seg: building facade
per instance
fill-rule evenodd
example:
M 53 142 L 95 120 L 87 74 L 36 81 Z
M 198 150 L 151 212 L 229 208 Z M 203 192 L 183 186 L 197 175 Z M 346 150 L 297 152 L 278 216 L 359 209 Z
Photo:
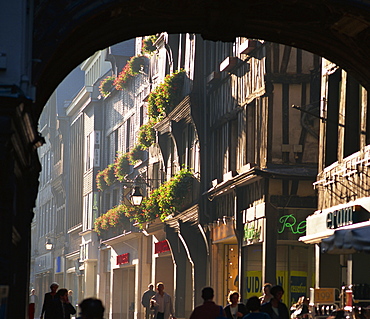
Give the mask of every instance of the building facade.
M 206 192 L 208 201 L 207 213 L 201 217 L 207 231 L 212 249 L 211 282 L 216 289 L 219 303 L 226 304 L 229 291 L 239 290 L 244 301 L 251 296 L 263 294 L 261 290 L 264 283 L 279 284 L 285 288 L 284 302 L 291 305 L 302 295 L 307 295 L 314 277 L 313 249 L 298 242 L 299 234 L 305 234 L 305 218 L 315 210 L 317 199 L 312 184 L 316 177 L 318 156 L 318 120 L 314 115 L 318 114 L 320 90 L 320 60 L 316 55 L 286 46 L 238 37 L 237 42 L 220 44 L 206 43 L 207 61 L 207 108 L 209 116 L 207 138 L 209 148 L 203 155 L 208 165 L 205 171 L 209 187 Z M 303 112 L 292 109 L 293 104 L 300 106 Z
M 369 284 L 368 272 L 364 269 L 368 259 L 368 244 L 367 235 L 369 220 L 369 195 L 367 185 L 368 176 L 367 172 L 369 152 L 369 114 L 368 109 L 369 101 L 368 92 L 353 78 L 335 64 L 324 59 L 322 71 L 322 82 L 320 116 L 320 150 L 317 180 L 314 185 L 318 193 L 318 209 L 307 218 L 307 234 L 300 239 L 304 242 L 311 244 L 315 247 L 316 288 L 325 287 L 340 289 L 352 288 L 355 302 L 362 301 L 362 307 L 369 304 L 370 296 L 367 288 Z
M 52 181 L 57 195 L 62 199 L 55 209 L 66 214 L 65 226 L 67 237 L 63 250 L 54 250 L 53 263 L 59 255 L 64 263 L 59 273 L 52 267 L 53 276 L 74 292 L 76 302 L 91 296 L 102 298 L 108 318 L 144 318 L 141 296 L 149 283 L 164 282 L 166 291 L 173 297 L 177 318 L 188 318 L 194 307 L 202 302 L 200 293 L 203 286 L 212 285 L 216 292 L 215 302 L 226 305 L 228 291 L 240 290 L 243 301 L 253 295 L 260 295 L 263 282 L 283 285 L 287 305 L 308 292 L 315 280 L 314 248 L 297 240 L 305 231 L 305 219 L 317 209 L 316 191 L 311 187 L 317 175 L 320 84 L 320 58 L 295 48 L 239 37 L 235 43 L 217 43 L 205 41 L 199 35 L 162 33 L 154 36 L 134 39 L 98 52 L 81 65 L 85 78 L 84 86 L 65 107 L 65 135 L 70 144 L 68 153 L 61 156 L 66 162 L 67 181 L 63 190 L 60 176 Z M 189 182 L 182 192 L 167 197 L 167 192 L 184 175 Z M 133 191 L 138 188 L 144 197 L 141 209 L 135 208 L 132 202 Z M 303 112 L 290 107 L 296 104 Z M 145 44 L 151 38 L 151 47 Z

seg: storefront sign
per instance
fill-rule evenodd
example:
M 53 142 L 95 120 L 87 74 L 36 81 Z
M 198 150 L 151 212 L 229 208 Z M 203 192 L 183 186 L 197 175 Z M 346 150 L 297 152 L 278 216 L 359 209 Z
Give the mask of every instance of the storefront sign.
M 294 234 L 304 234 L 306 230 L 306 221 L 297 222 L 297 221 L 296 217 L 292 214 L 288 214 L 290 215 L 284 215 L 280 217 L 279 222 L 281 226 L 279 230 L 278 231 L 279 234 L 283 233 L 284 231 L 288 231 Z
M 356 224 L 370 220 L 370 215 L 368 210 L 370 206 L 370 202 L 369 198 L 363 198 L 358 200 L 357 200 L 351 204 L 341 204 L 334 207 L 328 208 L 321 211 L 317 211 L 313 214 L 307 217 L 307 225 L 306 236 L 301 237 L 301 240 L 307 243 L 318 243 L 324 238 L 331 236 L 336 229 Z
M 129 253 L 125 253 L 125 254 L 118 255 L 117 258 L 117 265 L 125 264 L 129 263 Z
M 301 296 L 306 296 L 307 294 L 307 272 L 299 271 L 291 271 L 290 276 L 290 302 L 292 303 L 296 303 Z
M 259 219 L 245 223 L 244 228 L 244 243 L 245 245 L 249 245 L 263 241 L 263 228 L 264 222 L 263 224 L 264 219 Z
M 170 251 L 170 248 L 168 244 L 167 240 L 165 240 L 155 243 L 155 254 L 162 253 L 168 251 Z
M 356 208 L 356 206 L 349 206 L 351 207 L 347 207 L 336 210 L 327 214 L 326 222 L 327 224 L 327 228 L 330 229 L 335 229 L 339 227 L 350 225 L 354 223 L 354 217 L 353 213 Z
M 316 304 L 317 303 L 327 304 L 331 304 L 335 303 L 335 288 L 315 288 L 314 291 L 314 298 L 313 302 Z

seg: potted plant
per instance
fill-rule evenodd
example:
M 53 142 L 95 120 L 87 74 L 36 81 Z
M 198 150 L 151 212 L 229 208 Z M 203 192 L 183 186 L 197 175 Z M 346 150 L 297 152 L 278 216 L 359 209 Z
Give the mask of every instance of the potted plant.
M 115 76 L 109 76 L 107 77 L 101 81 L 99 86 L 99 90 L 102 96 L 105 97 L 109 95 L 114 87 L 114 84 L 113 84 L 116 78 Z
M 130 162 L 132 164 L 136 164 L 139 160 L 143 160 L 144 156 L 144 151 L 141 146 L 141 144 L 136 144 L 132 150 L 131 150 L 129 154 Z
M 130 163 L 127 152 L 126 154 L 125 152 L 124 154 L 117 156 L 114 163 L 114 174 L 115 176 L 118 181 L 123 182 L 128 174 L 130 173 Z
M 114 168 L 114 164 L 109 164 L 108 167 L 103 170 L 104 179 L 107 185 L 110 186 L 115 182 Z
M 102 191 L 106 189 L 107 187 L 107 185 L 104 178 L 104 173 L 103 171 L 99 171 L 96 176 L 96 183 L 98 190 Z
M 142 50 L 141 50 L 143 54 L 147 54 L 150 55 L 157 49 L 155 45 L 154 46 L 155 41 L 159 38 L 155 35 L 149 35 L 151 36 L 146 36 L 142 41 Z
M 185 70 L 182 69 L 171 74 L 166 75 L 164 82 L 160 84 L 149 94 L 148 101 L 148 112 L 149 116 L 157 121 L 164 117 L 180 102 L 181 97 L 181 90 L 183 86 L 185 75 Z
M 128 63 L 130 64 L 131 73 L 132 75 L 136 75 L 140 73 L 140 72 L 145 66 L 145 61 L 146 57 L 141 55 L 140 56 L 136 56 L 132 57 Z
M 149 147 L 155 142 L 156 138 L 156 133 L 154 129 L 154 125 L 156 124 L 155 120 L 151 119 L 146 123 L 141 126 L 140 125 L 138 136 L 138 142 L 143 150 L 147 149 Z

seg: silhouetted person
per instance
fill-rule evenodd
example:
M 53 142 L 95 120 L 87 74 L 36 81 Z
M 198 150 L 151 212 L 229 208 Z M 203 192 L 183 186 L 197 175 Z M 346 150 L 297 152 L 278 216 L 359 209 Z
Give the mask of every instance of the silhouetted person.
M 245 319 L 271 319 L 269 315 L 268 314 L 264 312 L 260 312 L 260 306 L 261 308 L 260 300 L 261 299 L 256 296 L 252 296 L 247 300 L 246 307 L 248 312 L 249 310 L 249 313 L 242 318 Z
M 284 289 L 281 286 L 277 285 L 271 288 L 271 293 L 273 297 L 270 301 L 261 305 L 261 312 L 266 312 L 271 318 L 272 319 L 288 319 L 290 318 L 288 309 L 287 307 L 281 300 L 284 293 Z
M 105 309 L 101 301 L 101 300 L 94 298 L 86 298 L 88 299 L 84 299 L 79 305 L 80 310 L 81 309 L 80 315 L 82 315 L 77 319 L 103 319 L 104 311 Z
M 158 282 L 160 283 L 157 283 L 157 293 L 152 297 L 151 302 L 151 307 L 153 307 L 155 311 L 155 319 L 169 319 L 171 314 L 173 319 L 176 319 L 175 315 L 171 296 L 164 292 L 164 285 L 162 282 Z
M 247 314 L 246 308 L 244 304 L 243 303 L 239 303 L 239 293 L 236 291 L 231 291 L 228 296 L 228 300 L 230 303 L 224 309 L 227 318 L 232 319 L 241 318 L 245 315 Z
M 70 319 L 70 316 L 76 313 L 76 309 L 73 306 L 69 301 L 68 296 L 68 290 L 64 288 L 62 288 L 58 290 L 57 295 L 58 298 L 53 300 L 52 310 L 51 310 L 53 317 L 51 318 L 56 319 Z
M 57 294 L 57 290 L 59 286 L 59 284 L 55 282 L 53 282 L 50 286 L 51 292 L 49 292 L 44 295 L 44 300 L 41 313 L 40 318 L 41 319 L 44 317 L 46 319 L 55 319 L 52 317 L 51 310 L 52 312 L 53 301 L 59 297 L 55 294 Z
M 259 297 L 261 305 L 262 304 L 269 302 L 272 298 L 273 297 L 270 291 L 272 287 L 273 286 L 269 283 L 265 283 L 263 286 L 263 295 Z
M 214 301 L 213 302 L 214 295 L 214 291 L 212 287 L 206 287 L 202 289 L 202 298 L 204 301 L 202 305 L 196 307 L 193 311 L 190 317 L 190 319 L 214 319 L 218 316 L 224 316 L 225 318 L 225 313 L 222 306 L 216 305 Z
M 145 319 L 151 319 L 151 314 L 152 314 L 150 302 L 151 298 L 155 295 L 154 286 L 153 284 L 149 284 L 148 286 L 148 290 L 147 290 L 143 293 L 141 302 L 143 306 L 145 309 Z

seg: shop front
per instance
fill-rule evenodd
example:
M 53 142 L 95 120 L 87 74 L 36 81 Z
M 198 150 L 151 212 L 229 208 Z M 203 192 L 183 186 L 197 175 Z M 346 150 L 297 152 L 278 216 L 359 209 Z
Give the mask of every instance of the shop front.
M 143 282 L 146 273 L 143 257 L 148 253 L 145 243 L 143 243 L 144 237 L 141 233 L 132 233 L 128 234 L 123 234 L 102 242 L 100 249 L 99 274 L 99 282 L 98 286 L 99 296 L 105 303 L 106 307 L 106 316 L 113 319 L 128 319 L 141 318 L 143 311 L 140 303 L 141 297 L 140 291 L 143 290 L 143 286 L 147 286 L 147 281 Z
M 239 254 L 238 243 L 234 228 L 234 219 L 230 217 L 224 217 L 213 224 L 211 234 L 212 246 L 211 250 L 212 254 L 212 286 L 216 288 L 218 300 L 220 304 L 226 305 L 228 302 L 227 298 L 230 291 L 239 291 Z
M 370 226 L 370 198 L 362 198 L 353 201 L 317 211 L 312 215 L 307 217 L 307 231 L 306 236 L 301 237 L 300 240 L 306 243 L 315 244 L 316 255 L 315 268 L 317 275 L 315 287 L 333 287 L 339 290 L 343 287 L 352 288 L 354 301 L 364 304 L 370 304 L 370 275 L 368 271 L 370 244 L 369 238 Z
M 314 248 L 304 245 L 298 241 L 299 236 L 305 233 L 306 229 L 306 223 L 305 219 L 312 210 L 304 209 L 279 209 L 269 208 L 277 215 L 275 226 L 267 231 L 266 204 L 262 203 L 242 211 L 243 217 L 243 238 L 242 243 L 243 267 L 243 275 L 244 279 L 243 286 L 243 299 L 245 300 L 253 296 L 259 296 L 263 295 L 262 288 L 266 281 L 274 285 L 281 285 L 284 289 L 285 293 L 282 300 L 289 306 L 296 302 L 300 296 L 308 296 L 309 289 L 314 279 L 314 265 L 313 261 L 314 253 Z M 264 280 L 264 265 L 269 265 L 274 262 L 270 257 L 268 251 L 273 245 L 276 252 L 276 257 L 275 280 Z

